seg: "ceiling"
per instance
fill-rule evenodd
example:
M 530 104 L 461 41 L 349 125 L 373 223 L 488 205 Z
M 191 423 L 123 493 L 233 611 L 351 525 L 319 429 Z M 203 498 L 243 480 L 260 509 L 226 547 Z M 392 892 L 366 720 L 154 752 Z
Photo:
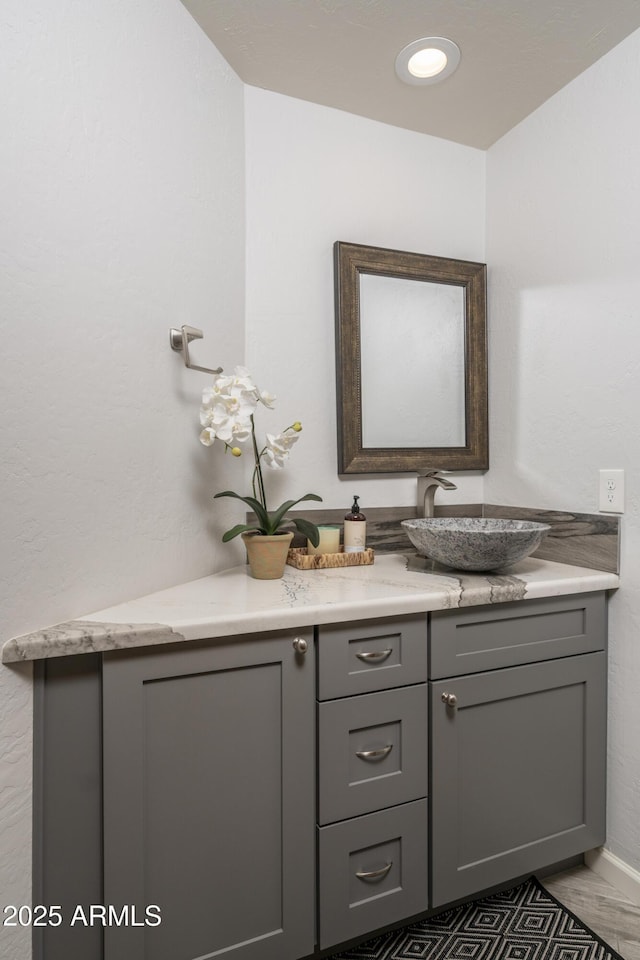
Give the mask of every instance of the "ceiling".
M 640 0 L 181 0 L 237 74 L 247 84 L 482 149 L 487 148 L 532 111 L 640 26 Z M 394 66 L 397 53 L 411 41 L 428 36 L 444 36 L 456 42 L 463 53 L 458 71 L 440 83 L 420 87 L 405 85 L 396 76 Z

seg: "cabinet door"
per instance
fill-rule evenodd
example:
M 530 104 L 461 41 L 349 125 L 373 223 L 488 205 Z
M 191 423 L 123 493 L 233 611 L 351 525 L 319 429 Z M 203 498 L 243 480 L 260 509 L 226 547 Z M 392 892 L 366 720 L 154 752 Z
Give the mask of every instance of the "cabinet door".
M 310 651 L 302 656 L 292 648 L 293 633 L 265 634 L 260 638 L 175 645 L 162 652 L 121 652 L 105 655 L 103 683 L 105 904 L 130 906 L 126 924 L 105 928 L 105 960 L 189 960 L 231 956 L 236 960 L 288 960 L 314 951 L 314 697 L 312 636 L 304 633 Z M 144 914 L 150 905 L 158 906 L 162 923 L 152 926 L 156 913 Z
M 432 746 L 431 834 L 432 838 L 432 907 L 445 904 L 581 853 L 602 843 L 605 837 L 606 661 L 604 652 L 584 655 L 430 683 Z M 443 694 L 456 699 L 454 705 L 443 703 Z

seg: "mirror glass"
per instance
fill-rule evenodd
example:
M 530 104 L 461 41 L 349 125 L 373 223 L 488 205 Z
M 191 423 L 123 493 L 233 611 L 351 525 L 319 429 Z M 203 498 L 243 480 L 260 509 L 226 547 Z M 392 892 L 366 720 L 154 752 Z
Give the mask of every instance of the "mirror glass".
M 483 264 L 338 242 L 335 246 L 337 395 L 338 409 L 338 456 L 340 473 L 410 472 L 425 469 L 487 469 L 488 461 L 486 338 L 486 268 Z
M 464 446 L 466 440 L 464 374 L 464 292 L 462 287 L 421 281 L 361 274 L 360 286 L 362 442 L 364 447 L 412 447 Z M 422 372 L 420 377 L 402 375 L 409 366 Z

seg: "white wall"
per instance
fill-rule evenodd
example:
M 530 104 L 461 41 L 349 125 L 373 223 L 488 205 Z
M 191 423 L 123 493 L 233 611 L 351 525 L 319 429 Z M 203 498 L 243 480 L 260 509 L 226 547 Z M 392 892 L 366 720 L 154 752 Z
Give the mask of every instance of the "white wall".
M 5 0 L 0 16 L 0 79 L 2 103 L 0 270 L 3 345 L 2 630 L 2 639 L 218 569 L 232 561 L 233 547 L 218 544 L 234 509 L 208 500 L 213 489 L 238 485 L 239 464 L 197 445 L 197 403 L 204 376 L 186 370 L 168 347 L 168 326 L 189 323 L 204 328 L 206 341 L 193 347 L 201 363 L 229 367 L 245 359 L 243 86 L 176 0 L 95 0 L 88 6 L 69 0 Z M 347 507 L 356 491 L 364 506 L 412 503 L 416 484 L 404 478 L 336 478 L 332 244 L 338 239 L 490 262 L 491 470 L 487 477 L 461 476 L 455 498 L 596 510 L 596 469 L 618 465 L 627 469 L 628 503 L 623 528 L 623 583 L 611 609 L 611 735 L 609 845 L 624 861 L 640 869 L 639 647 L 636 634 L 640 587 L 632 562 L 638 538 L 636 411 L 638 407 L 638 309 L 640 122 L 632 93 L 639 88 L 640 36 L 635 34 L 488 152 L 488 245 L 484 246 L 485 153 L 255 89 L 246 88 L 247 216 L 246 355 L 257 380 L 280 397 L 275 413 L 264 412 L 264 429 L 278 429 L 299 417 L 305 429 L 281 482 L 284 497 L 316 490 L 330 507 Z M 29 670 L 0 670 L 0 903 L 29 902 L 31 715 Z M 2 930 L 1 953 L 6 960 L 28 957 L 28 932 Z
M 188 323 L 206 330 L 198 356 L 205 365 L 244 358 L 244 144 L 242 84 L 177 0 L 93 0 L 88 4 L 67 0 L 4 0 L 0 14 L 1 149 L 0 300 L 2 331 L 2 523 L 1 640 L 207 573 L 228 563 L 229 553 L 218 544 L 226 518 L 211 511 L 210 494 L 226 476 L 227 466 L 197 444 L 199 393 L 205 377 L 187 370 L 168 344 L 168 327 Z M 0 905 L 30 903 L 31 705 L 29 670 L 0 669 Z M 26 960 L 29 932 L 0 927 L 2 960 Z
M 299 418 L 304 430 L 284 473 L 267 478 L 283 499 L 314 491 L 323 497 L 323 506 L 348 509 L 356 492 L 363 507 L 415 504 L 415 477 L 389 476 L 338 478 L 336 448 L 333 271 L 333 243 L 339 240 L 484 262 L 484 152 L 248 86 L 245 101 L 247 157 L 247 362 L 259 383 L 279 396 L 277 408 L 259 418 L 265 429 L 276 431 Z M 439 494 L 439 500 L 481 501 L 482 475 L 462 474 L 455 479 L 459 489 L 453 494 Z
M 489 265 L 491 469 L 484 484 L 487 501 L 597 512 L 597 471 L 605 466 L 626 469 L 627 502 L 622 524 L 621 588 L 610 603 L 609 767 L 608 848 L 635 870 L 640 870 L 640 591 L 639 440 L 640 380 L 640 115 L 636 101 L 640 82 L 640 35 L 638 31 L 538 110 L 487 152 L 487 258 Z

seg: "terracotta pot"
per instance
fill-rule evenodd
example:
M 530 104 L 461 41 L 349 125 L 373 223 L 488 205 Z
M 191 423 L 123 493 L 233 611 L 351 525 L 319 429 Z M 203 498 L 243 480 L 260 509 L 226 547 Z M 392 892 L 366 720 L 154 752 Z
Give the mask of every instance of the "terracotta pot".
M 293 538 L 293 533 L 289 532 L 268 536 L 252 533 L 242 533 L 242 539 L 246 548 L 251 574 L 255 579 L 280 579 L 283 575 L 290 543 Z

